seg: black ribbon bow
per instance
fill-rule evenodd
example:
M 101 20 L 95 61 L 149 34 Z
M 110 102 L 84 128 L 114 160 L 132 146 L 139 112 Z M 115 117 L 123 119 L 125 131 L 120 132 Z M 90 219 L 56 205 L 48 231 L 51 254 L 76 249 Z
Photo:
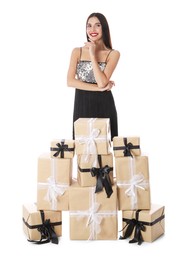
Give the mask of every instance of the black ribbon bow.
M 126 239 L 130 237 L 133 232 L 134 228 L 135 229 L 134 236 L 134 238 L 128 242 L 131 243 L 138 243 L 138 245 L 141 245 L 143 241 L 142 232 L 140 231 L 145 231 L 146 228 L 142 222 L 138 220 L 139 214 L 139 212 L 142 210 L 137 210 L 136 213 L 136 219 L 127 219 L 123 218 L 123 221 L 127 223 L 126 224 L 122 231 L 126 228 L 126 230 L 124 234 L 124 236 L 120 236 L 120 239 Z
M 95 193 L 102 191 L 104 186 L 108 198 L 110 197 L 113 192 L 112 186 L 109 174 L 113 169 L 113 168 L 106 165 L 103 168 L 102 165 L 101 157 L 102 156 L 98 155 L 98 159 L 100 168 L 92 167 L 91 170 L 91 174 L 94 178 L 95 176 L 97 177 L 97 181 L 96 186 Z
M 124 151 L 123 149 L 124 156 L 129 156 L 133 157 L 132 152 L 131 154 L 131 149 L 135 149 L 140 147 L 138 146 L 136 146 L 131 143 L 132 142 L 127 143 L 127 138 L 123 138 L 124 143 L 125 147 L 124 145 Z
M 133 157 L 132 152 L 131 154 L 131 150 L 136 149 L 140 149 L 140 145 L 133 145 L 131 142 L 127 143 L 127 139 L 125 136 L 123 139 L 124 146 L 113 147 L 114 152 L 115 151 L 119 150 L 123 150 L 124 157 L 125 156 L 129 156 Z
M 57 148 L 52 148 L 51 146 L 50 150 L 53 151 L 58 151 L 52 155 L 55 157 L 56 157 L 60 155 L 61 158 L 64 158 L 64 152 L 66 151 L 70 151 L 71 148 L 69 149 L 67 144 L 65 144 L 65 140 L 61 140 L 61 142 L 56 144 Z
M 52 242 L 54 244 L 58 244 L 58 238 L 54 230 L 54 228 L 51 222 L 50 223 L 50 219 L 46 219 L 45 221 L 44 211 L 40 210 L 42 222 L 42 226 L 41 224 L 37 229 L 40 233 L 41 235 L 41 239 L 39 241 L 33 240 L 27 240 L 30 242 L 34 242 L 36 244 L 42 244 Z

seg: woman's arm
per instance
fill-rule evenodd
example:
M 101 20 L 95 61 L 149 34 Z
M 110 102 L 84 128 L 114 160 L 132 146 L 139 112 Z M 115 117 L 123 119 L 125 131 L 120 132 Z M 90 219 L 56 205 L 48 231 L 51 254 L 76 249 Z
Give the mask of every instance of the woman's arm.
M 106 66 L 104 70 L 105 71 L 101 71 L 99 67 L 95 57 L 92 58 L 92 63 L 94 74 L 95 79 L 99 88 L 104 88 L 108 84 L 113 73 L 117 65 L 120 55 L 118 51 L 113 50 L 110 54 L 108 58 Z
M 73 49 L 70 60 L 70 62 L 67 75 L 67 84 L 69 87 L 73 87 L 81 90 L 96 91 L 100 91 L 100 90 L 97 85 L 98 84 L 92 84 L 84 82 L 81 81 L 75 78 L 76 72 L 76 68 L 80 53 L 80 49 L 78 48 L 74 48 L 76 49 Z M 103 89 L 103 91 L 105 90 L 107 89 Z
M 116 67 L 120 57 L 120 55 L 119 51 L 115 50 L 113 50 L 110 54 L 108 58 L 106 67 L 104 71 L 100 71 L 102 70 L 99 68 L 98 62 L 96 56 L 96 44 L 93 42 L 88 42 L 84 44 L 89 50 L 90 57 L 92 62 L 93 70 L 95 79 L 99 88 L 104 88 L 108 84 L 113 73 Z

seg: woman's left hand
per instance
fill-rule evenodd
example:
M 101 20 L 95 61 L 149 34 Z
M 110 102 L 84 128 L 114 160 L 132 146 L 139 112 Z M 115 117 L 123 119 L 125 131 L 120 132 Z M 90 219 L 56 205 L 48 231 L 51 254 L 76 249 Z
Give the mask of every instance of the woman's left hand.
M 115 82 L 113 81 L 109 81 L 109 83 L 103 88 L 99 88 L 99 91 L 103 92 L 104 91 L 110 91 L 111 90 L 114 85 L 115 87 Z
M 115 82 L 113 81 L 109 81 L 109 82 L 106 87 L 108 88 L 107 91 L 110 91 L 111 90 L 114 85 L 115 87 Z

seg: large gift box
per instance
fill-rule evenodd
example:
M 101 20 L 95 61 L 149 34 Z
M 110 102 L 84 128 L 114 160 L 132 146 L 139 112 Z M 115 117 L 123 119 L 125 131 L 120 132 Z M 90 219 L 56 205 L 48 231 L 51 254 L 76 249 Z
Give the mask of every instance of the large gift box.
M 70 186 L 69 193 L 69 201 L 70 209 L 69 213 L 70 225 L 70 240 L 117 240 L 118 225 L 117 218 L 117 197 L 116 186 L 115 184 L 112 186 L 113 192 L 110 198 L 107 198 L 105 191 L 99 193 L 95 193 L 95 187 L 80 187 L 77 182 Z
M 50 210 L 68 210 L 68 189 L 72 179 L 72 167 L 73 161 L 72 159 L 58 158 L 51 158 L 51 154 L 44 154 L 38 157 L 38 168 L 37 201 L 37 209 Z
M 57 244 L 58 243 L 58 239 L 62 234 L 62 215 L 61 211 L 38 211 L 35 203 L 31 203 L 27 204 L 24 204 L 22 208 L 23 212 L 23 230 L 27 237 L 29 241 L 40 243 L 49 242 L 55 243 Z
M 118 209 L 121 210 L 146 209 L 150 209 L 151 201 L 150 187 L 149 178 L 149 173 L 148 156 L 140 156 L 132 157 L 128 157 L 115 157 L 115 161 L 116 175 L 118 190 Z
M 159 205 L 155 204 L 152 204 L 150 210 L 148 210 L 122 211 L 122 214 L 123 236 L 119 238 L 123 239 L 130 238 L 130 243 L 135 243 L 141 244 L 143 241 L 148 242 L 152 242 L 164 234 L 165 230 L 165 217 L 164 206 Z
M 108 118 L 80 118 L 74 122 L 75 138 L 75 150 L 77 155 L 80 154 L 109 154 L 110 152 L 111 147 L 110 128 L 110 119 Z
M 92 158 L 96 155 L 90 155 L 88 161 L 83 160 L 83 159 L 82 155 L 78 155 L 77 158 L 78 168 L 78 172 L 77 176 L 78 182 L 81 186 L 95 186 L 99 183 L 103 184 L 105 181 L 110 183 L 110 186 L 113 182 L 113 156 L 111 152 L 110 154 L 106 155 L 98 155 L 98 162 L 97 167 L 93 167 L 93 163 L 94 159 Z
M 75 144 L 74 140 L 60 139 L 55 139 L 51 141 L 50 152 L 51 150 L 51 157 L 68 158 L 72 158 L 74 157 L 75 145 Z
M 140 142 L 140 138 L 138 137 L 121 137 L 117 136 L 113 138 L 113 146 L 114 156 L 116 157 L 133 156 L 137 156 L 141 155 Z

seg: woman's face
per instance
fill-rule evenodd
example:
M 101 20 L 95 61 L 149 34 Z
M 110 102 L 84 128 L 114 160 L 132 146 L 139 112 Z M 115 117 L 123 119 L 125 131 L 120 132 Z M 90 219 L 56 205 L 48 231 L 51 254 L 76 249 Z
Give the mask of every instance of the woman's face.
M 100 40 L 102 37 L 102 26 L 100 22 L 97 17 L 92 17 L 90 18 L 89 19 L 87 23 L 86 30 L 86 31 L 89 38 L 91 40 L 94 42 Z

